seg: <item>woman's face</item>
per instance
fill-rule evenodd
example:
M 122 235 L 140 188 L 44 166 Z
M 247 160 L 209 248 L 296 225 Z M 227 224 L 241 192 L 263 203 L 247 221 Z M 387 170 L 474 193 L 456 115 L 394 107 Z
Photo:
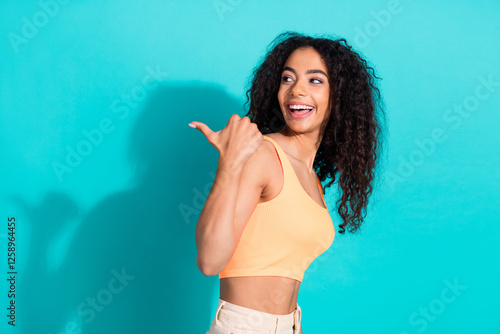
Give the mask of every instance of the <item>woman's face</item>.
M 285 126 L 298 133 L 302 133 L 319 132 L 322 122 L 330 116 L 330 111 L 328 108 L 330 89 L 328 78 L 328 72 L 319 53 L 312 47 L 296 49 L 288 58 L 283 68 L 281 77 L 280 86 L 278 93 L 278 99 L 286 124 Z

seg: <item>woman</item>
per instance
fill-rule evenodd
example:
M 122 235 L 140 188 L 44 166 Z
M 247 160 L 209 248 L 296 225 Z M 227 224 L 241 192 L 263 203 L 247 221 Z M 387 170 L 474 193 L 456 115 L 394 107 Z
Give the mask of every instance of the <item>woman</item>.
M 335 229 L 326 205 L 320 180 L 331 179 L 327 187 L 333 184 L 337 176 L 342 192 L 338 211 L 343 221 L 339 226 L 339 233 L 354 232 L 360 227 L 372 189 L 375 161 L 380 152 L 380 130 L 377 104 L 381 94 L 373 83 L 375 76 L 373 69 L 342 39 L 315 38 L 285 31 L 272 42 L 264 61 L 254 72 L 251 88 L 247 92 L 247 103 L 251 100 L 249 111 L 243 119 L 234 114 L 222 130 L 215 132 L 202 122 L 193 122 L 189 125 L 199 129 L 219 152 L 218 166 L 215 180 L 199 218 L 196 230 L 197 264 L 203 274 L 209 276 L 220 274 L 220 294 L 219 303 L 209 333 L 301 333 L 301 309 L 297 302 L 298 292 L 305 271 L 313 260 L 329 248 L 334 239 Z

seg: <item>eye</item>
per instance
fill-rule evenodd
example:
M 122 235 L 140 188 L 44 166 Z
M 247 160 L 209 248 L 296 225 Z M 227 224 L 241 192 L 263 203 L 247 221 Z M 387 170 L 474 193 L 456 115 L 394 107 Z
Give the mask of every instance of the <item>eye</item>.
M 313 78 L 315 79 L 311 79 L 311 80 L 315 80 L 319 82 L 317 83 L 321 83 L 323 82 L 319 79 Z
M 282 81 L 287 82 L 289 81 L 285 80 L 288 78 L 291 79 L 289 76 L 283 76 L 282 79 Z

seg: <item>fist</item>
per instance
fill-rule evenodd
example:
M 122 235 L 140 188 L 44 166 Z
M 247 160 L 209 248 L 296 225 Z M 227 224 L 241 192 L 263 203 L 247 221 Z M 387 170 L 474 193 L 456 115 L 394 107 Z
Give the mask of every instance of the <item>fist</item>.
M 237 114 L 233 114 L 224 128 L 215 132 L 210 129 L 206 124 L 199 122 L 191 122 L 190 124 L 194 125 L 207 139 L 211 145 L 215 147 L 219 153 L 221 158 L 226 159 L 235 163 L 239 163 L 244 164 L 249 157 L 254 153 L 263 140 L 262 135 L 256 124 L 251 122 L 247 116 L 241 117 Z

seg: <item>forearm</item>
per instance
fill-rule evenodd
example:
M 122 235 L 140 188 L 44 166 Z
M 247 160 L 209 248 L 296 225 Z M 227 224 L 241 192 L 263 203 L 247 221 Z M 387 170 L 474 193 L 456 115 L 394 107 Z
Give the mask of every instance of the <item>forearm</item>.
M 234 215 L 242 167 L 243 166 L 219 159 L 219 162 L 215 179 L 199 218 L 196 229 L 197 257 L 197 264 L 204 275 L 211 276 L 221 271 L 229 260 L 235 246 L 235 242 Z

